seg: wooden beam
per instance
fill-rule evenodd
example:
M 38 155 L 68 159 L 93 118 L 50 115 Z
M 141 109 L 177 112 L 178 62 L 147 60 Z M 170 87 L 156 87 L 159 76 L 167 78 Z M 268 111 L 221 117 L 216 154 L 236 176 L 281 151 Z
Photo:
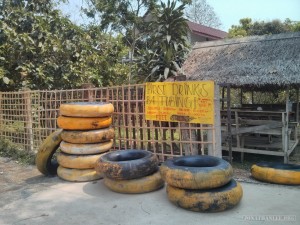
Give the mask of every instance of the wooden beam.
M 241 125 L 262 125 L 273 124 L 277 124 L 282 126 L 282 122 L 280 122 L 272 120 L 259 120 L 243 119 L 238 120 L 240 121 Z
M 240 128 L 237 130 L 230 132 L 233 134 L 231 135 L 236 135 L 246 133 L 253 133 L 255 131 L 266 130 L 274 128 L 282 127 L 282 125 L 280 124 L 273 123 L 275 124 L 269 124 L 257 126 L 248 127 Z
M 263 150 L 254 149 L 244 148 L 240 148 L 234 147 L 233 146 L 232 151 L 236 152 L 240 152 L 243 151 L 245 153 L 247 153 L 260 154 L 267 155 L 284 156 L 284 152 L 273 151 Z M 222 146 L 223 151 L 224 150 L 227 150 L 228 152 L 228 147 L 226 146 Z
M 296 140 L 294 144 L 292 146 L 288 151 L 288 155 L 290 155 L 297 146 L 299 142 L 299 140 Z

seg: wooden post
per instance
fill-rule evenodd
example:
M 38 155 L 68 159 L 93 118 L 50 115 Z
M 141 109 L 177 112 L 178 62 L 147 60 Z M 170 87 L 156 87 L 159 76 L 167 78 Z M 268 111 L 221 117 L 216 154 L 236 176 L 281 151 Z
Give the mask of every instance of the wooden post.
M 3 115 L 3 110 L 2 101 L 3 97 L 1 91 L 0 94 L 0 138 L 2 137 L 4 130 Z
M 26 141 L 28 145 L 26 145 L 26 150 L 29 151 L 33 152 L 34 151 L 33 140 L 33 120 L 32 116 L 31 97 L 31 90 L 29 89 L 23 89 L 23 93 L 25 110 L 24 114 L 25 124 L 25 132 L 27 141 Z
M 224 102 L 225 94 L 225 87 L 222 87 L 222 110 L 224 110 L 224 106 L 225 100 Z
M 240 107 L 242 107 L 243 103 L 243 91 L 241 87 L 240 89 Z
M 283 148 L 284 154 L 284 163 L 288 163 L 289 159 L 288 151 L 289 149 L 289 117 L 289 85 L 286 90 L 286 113 L 284 123 L 284 136 L 283 140 L 284 144 L 284 150 Z
M 221 137 L 221 124 L 220 107 L 220 100 L 219 91 L 219 87 L 216 83 L 215 85 L 215 89 L 214 98 L 215 104 L 214 102 L 215 108 L 215 120 L 214 118 L 215 125 L 214 123 L 215 130 L 214 128 L 215 136 L 215 152 L 214 156 L 216 156 L 222 158 L 222 154 Z
M 239 127 L 238 112 L 236 111 L 235 110 L 235 115 L 236 131 L 237 147 L 240 151 L 241 148 L 240 140 Z M 244 158 L 244 152 L 241 151 L 241 161 L 243 164 Z
M 296 113 L 295 111 L 296 115 L 296 122 L 298 123 L 296 127 L 295 128 L 295 141 L 298 141 L 298 129 L 300 120 L 299 119 L 300 114 L 299 109 L 299 100 L 300 102 L 299 96 L 300 88 L 297 88 L 296 91 Z
M 229 158 L 229 162 L 232 163 L 232 139 L 231 122 L 231 99 L 230 90 L 230 86 L 231 85 L 227 84 L 227 138 L 228 146 Z
M 208 155 L 216 156 L 221 158 L 222 156 L 221 136 L 221 127 L 220 108 L 220 101 L 219 90 L 219 86 L 215 84 L 214 95 L 214 104 L 215 108 L 214 117 L 214 127 L 213 129 L 208 131 L 208 141 L 212 142 L 212 144 L 208 146 Z
M 84 94 L 83 99 L 87 99 L 89 101 L 87 102 L 91 102 L 95 101 L 95 98 L 94 91 L 90 89 L 95 88 L 95 86 L 91 83 L 85 83 L 87 84 L 82 84 L 81 88 L 82 87 L 84 89 L 87 89 L 85 90 L 84 90 Z
M 296 122 L 300 123 L 298 122 L 300 122 L 299 119 L 299 113 L 300 115 L 299 108 L 299 95 L 300 89 L 298 88 L 297 87 L 296 94 L 296 113 L 295 111 L 296 115 Z

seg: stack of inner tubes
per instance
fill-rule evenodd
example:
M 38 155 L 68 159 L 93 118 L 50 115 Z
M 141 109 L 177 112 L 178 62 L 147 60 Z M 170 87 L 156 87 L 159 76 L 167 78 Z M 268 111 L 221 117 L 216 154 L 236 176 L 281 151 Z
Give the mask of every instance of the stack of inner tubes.
M 243 193 L 241 185 L 232 178 L 233 172 L 231 165 L 223 159 L 211 156 L 201 156 L 185 156 L 165 161 L 160 168 L 161 175 L 168 185 L 167 186 L 167 194 L 170 201 L 179 207 L 193 211 L 202 212 L 220 212 L 232 208 L 239 203 L 242 197 Z
M 73 181 L 90 181 L 102 178 L 102 174 L 96 173 L 95 166 L 96 161 L 104 154 L 111 149 L 113 144 L 114 130 L 111 126 L 112 122 L 112 114 L 114 110 L 113 104 L 101 102 L 76 102 L 72 103 L 62 104 L 60 107 L 60 115 L 57 120 L 58 126 L 64 130 L 61 133 L 61 141 L 60 146 L 61 152 L 57 154 L 57 160 L 59 165 L 57 171 L 58 176 L 64 180 Z
M 157 190 L 163 187 L 164 182 L 161 178 L 158 165 L 158 160 L 156 156 L 152 153 L 145 150 L 140 150 L 133 149 L 129 150 L 121 150 L 110 152 L 102 156 L 96 163 L 95 170 L 96 168 L 97 173 L 104 175 L 104 183 L 106 187 L 115 192 L 121 193 L 132 194 L 136 194 L 149 192 Z

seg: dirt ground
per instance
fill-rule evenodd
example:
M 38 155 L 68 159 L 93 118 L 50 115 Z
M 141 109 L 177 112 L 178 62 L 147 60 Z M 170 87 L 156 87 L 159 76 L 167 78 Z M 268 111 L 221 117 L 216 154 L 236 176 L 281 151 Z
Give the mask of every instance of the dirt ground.
M 35 193 L 44 190 L 53 185 L 60 183 L 67 182 L 62 180 L 57 177 L 46 177 L 37 170 L 35 166 L 31 165 L 21 165 L 16 161 L 6 158 L 0 157 L 0 208 L 9 203 L 16 200 L 26 198 Z M 242 169 L 234 169 L 234 176 L 237 180 L 247 182 L 252 182 L 254 183 L 259 182 L 254 180 L 250 177 L 250 172 Z
M 26 198 L 33 194 L 59 182 L 65 182 L 60 180 L 56 177 L 45 177 L 38 171 L 34 165 L 21 165 L 16 161 L 9 159 L 11 158 L 6 158 L 0 157 L 0 208 L 7 204 L 11 202 L 22 198 Z
M 62 180 L 55 176 L 53 177 L 46 177 L 39 172 L 34 165 L 23 165 L 18 162 L 13 160 L 9 158 L 0 157 L 0 208 L 7 204 L 11 202 L 19 199 L 23 199 L 28 197 L 34 193 L 44 190 L 53 185 L 60 183 L 67 182 Z M 262 183 L 255 180 L 251 177 L 250 169 L 246 169 L 238 168 L 234 167 L 234 178 L 238 181 L 250 183 Z M 290 159 L 290 163 L 300 164 L 300 146 L 298 148 Z

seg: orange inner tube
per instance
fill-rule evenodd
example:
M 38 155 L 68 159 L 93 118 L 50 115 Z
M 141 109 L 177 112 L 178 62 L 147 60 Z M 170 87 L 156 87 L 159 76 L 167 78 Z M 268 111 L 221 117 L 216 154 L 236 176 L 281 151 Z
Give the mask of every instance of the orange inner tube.
M 110 117 L 100 117 L 96 118 L 82 117 L 83 118 L 59 116 L 57 120 L 57 123 L 60 128 L 67 130 L 93 130 L 97 129 L 106 128 L 110 126 L 112 122 L 112 118 Z

